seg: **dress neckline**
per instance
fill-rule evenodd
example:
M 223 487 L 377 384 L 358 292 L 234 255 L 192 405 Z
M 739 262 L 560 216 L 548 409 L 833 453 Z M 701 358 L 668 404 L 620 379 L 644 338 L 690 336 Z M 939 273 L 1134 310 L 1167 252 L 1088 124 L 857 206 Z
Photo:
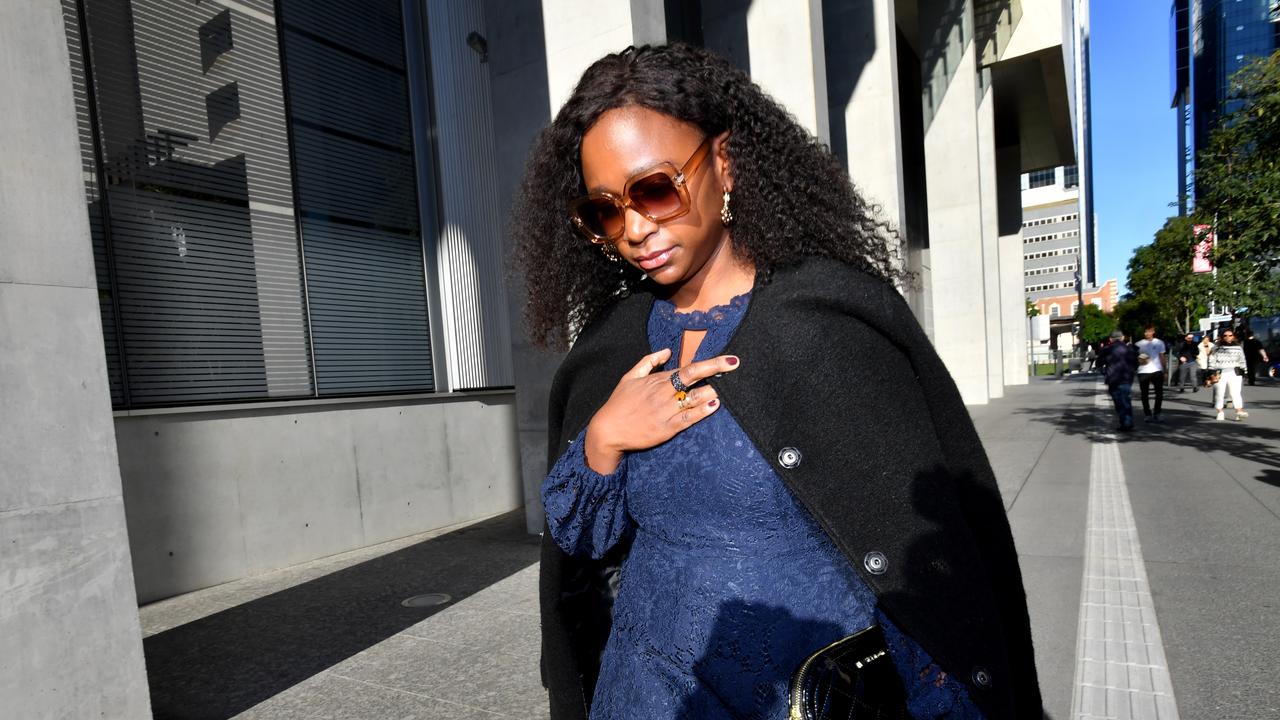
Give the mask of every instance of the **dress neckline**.
M 714 306 L 705 310 L 682 312 L 676 310 L 674 304 L 667 300 L 659 298 L 655 299 L 654 312 L 660 318 L 685 330 L 703 330 L 722 324 L 740 314 L 748 304 L 751 295 L 751 291 L 732 297 L 728 303 Z

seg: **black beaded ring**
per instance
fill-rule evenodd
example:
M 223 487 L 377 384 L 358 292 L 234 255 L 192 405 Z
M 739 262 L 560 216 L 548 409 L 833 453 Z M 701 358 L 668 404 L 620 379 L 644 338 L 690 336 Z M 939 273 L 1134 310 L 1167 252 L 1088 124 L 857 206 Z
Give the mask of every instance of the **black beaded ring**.
M 679 370 L 672 372 L 669 379 L 671 383 L 677 392 L 678 393 L 687 393 L 691 389 L 681 381 L 679 377 Z

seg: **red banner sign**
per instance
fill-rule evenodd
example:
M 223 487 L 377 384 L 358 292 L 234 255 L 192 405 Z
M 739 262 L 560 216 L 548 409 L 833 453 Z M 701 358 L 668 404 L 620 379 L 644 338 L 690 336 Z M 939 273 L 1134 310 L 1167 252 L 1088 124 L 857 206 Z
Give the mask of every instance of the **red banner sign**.
M 1215 238 L 1210 225 L 1195 225 L 1193 229 L 1195 240 L 1193 263 L 1193 273 L 1213 272 L 1211 257 Z

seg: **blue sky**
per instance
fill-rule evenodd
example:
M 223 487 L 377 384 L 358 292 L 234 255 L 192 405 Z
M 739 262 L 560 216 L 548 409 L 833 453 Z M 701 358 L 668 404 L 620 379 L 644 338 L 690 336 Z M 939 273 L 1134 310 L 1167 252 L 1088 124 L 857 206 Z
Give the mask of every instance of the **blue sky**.
M 1177 153 L 1176 112 L 1170 108 L 1169 0 L 1095 0 L 1091 4 L 1091 80 L 1094 199 L 1098 225 L 1099 282 L 1116 277 L 1123 293 L 1127 274 L 1126 265 L 1135 247 L 1150 242 L 1167 217 L 1177 212 L 1169 206 L 1177 196 Z

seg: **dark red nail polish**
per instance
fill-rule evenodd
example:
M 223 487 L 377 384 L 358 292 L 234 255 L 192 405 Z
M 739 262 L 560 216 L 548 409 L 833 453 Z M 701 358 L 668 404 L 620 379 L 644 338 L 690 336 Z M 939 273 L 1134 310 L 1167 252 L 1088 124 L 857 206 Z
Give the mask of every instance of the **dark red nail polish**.
M 707 406 L 715 408 L 718 404 L 718 399 L 714 399 L 710 401 L 709 401 Z
M 736 356 L 730 356 L 726 358 L 729 365 L 734 366 L 738 364 L 739 360 Z

